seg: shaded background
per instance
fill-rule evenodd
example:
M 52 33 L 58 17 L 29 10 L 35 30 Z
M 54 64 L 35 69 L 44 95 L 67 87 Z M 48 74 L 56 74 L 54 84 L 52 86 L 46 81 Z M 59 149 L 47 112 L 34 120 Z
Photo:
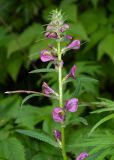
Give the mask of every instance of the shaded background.
M 109 159 L 114 160 L 114 156 L 112 152 L 112 144 L 103 146 L 96 148 L 101 142 L 101 137 L 106 137 L 106 133 L 113 133 L 113 120 L 100 126 L 99 131 L 95 133 L 95 137 L 97 134 L 98 142 L 96 145 L 97 140 L 92 140 L 93 144 L 92 145 L 85 143 L 79 146 L 83 141 L 87 139 L 87 135 L 94 124 L 108 114 L 108 112 L 97 115 L 93 115 L 89 112 L 96 110 L 96 106 L 91 103 L 99 100 L 98 97 L 102 97 L 113 100 L 114 96 L 113 92 L 114 82 L 114 12 L 114 0 L 84 0 L 80 1 L 76 0 L 64 0 L 60 1 L 48 0 L 31 0 L 33 1 L 25 0 L 1 0 L 0 3 L 0 159 L 9 160 L 40 160 L 51 159 L 56 160 L 61 159 L 61 155 L 58 149 L 57 150 L 45 143 L 17 133 L 17 129 L 26 129 L 44 132 L 53 138 L 53 129 L 60 127 L 54 123 L 51 117 L 51 111 L 53 107 L 57 105 L 56 101 L 41 97 L 35 97 L 26 102 L 20 110 L 20 106 L 22 99 L 26 96 L 25 94 L 9 95 L 5 95 L 3 91 L 21 89 L 41 91 L 42 87 L 41 86 L 44 79 L 52 88 L 57 89 L 57 76 L 52 73 L 29 74 L 29 71 L 39 68 L 43 68 L 47 66 L 47 64 L 42 63 L 39 58 L 41 50 L 47 48 L 48 43 L 54 43 L 45 39 L 43 34 L 45 29 L 45 24 L 49 23 L 49 16 L 50 11 L 57 8 L 63 11 L 65 19 L 69 22 L 70 28 L 66 33 L 72 35 L 76 39 L 81 39 L 81 49 L 77 51 L 70 50 L 64 57 L 64 75 L 68 72 L 72 65 L 76 63 L 77 69 L 76 76 L 76 80 L 66 86 L 64 92 L 65 99 L 73 96 L 78 97 L 80 101 L 80 105 L 78 113 L 69 116 L 71 120 L 68 125 L 68 129 L 66 130 L 67 144 L 73 146 L 67 147 L 69 158 L 73 158 L 81 152 L 86 150 L 93 156 L 92 159 L 103 160 L 103 159 L 108 160 Z M 111 106 L 114 106 L 113 101 Z M 87 122 L 84 118 L 85 118 L 89 121 Z

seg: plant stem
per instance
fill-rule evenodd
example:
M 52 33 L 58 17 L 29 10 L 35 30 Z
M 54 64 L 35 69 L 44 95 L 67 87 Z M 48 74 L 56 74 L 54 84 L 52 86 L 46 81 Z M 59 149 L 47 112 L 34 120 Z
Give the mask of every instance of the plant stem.
M 58 61 L 60 62 L 59 67 L 59 72 L 57 73 L 59 73 L 58 77 L 59 81 L 59 105 L 62 109 L 63 107 L 63 95 L 62 80 L 62 63 L 61 65 L 62 61 L 61 52 L 60 41 L 57 42 L 58 54 Z M 61 125 L 61 129 L 62 141 L 62 150 L 63 160 L 67 160 L 67 158 L 65 148 L 65 143 L 64 128 L 64 121 Z

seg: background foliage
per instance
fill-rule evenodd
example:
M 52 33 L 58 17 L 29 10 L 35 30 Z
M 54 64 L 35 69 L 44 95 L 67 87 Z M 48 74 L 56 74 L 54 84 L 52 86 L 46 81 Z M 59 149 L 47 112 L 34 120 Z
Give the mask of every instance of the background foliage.
M 72 65 L 76 63 L 77 67 L 76 80 L 65 84 L 64 95 L 66 100 L 69 97 L 78 97 L 80 101 L 79 109 L 78 112 L 68 116 L 69 121 L 68 122 L 66 132 L 67 145 L 66 147 L 68 154 L 72 159 L 82 151 L 88 151 L 90 155 L 89 160 L 114 160 L 114 155 L 113 151 L 114 143 L 114 113 L 113 115 L 114 107 L 113 96 L 114 78 L 114 26 L 114 0 L 84 0 L 80 1 L 76 0 L 64 0 L 60 1 L 48 0 L 31 0 L 33 1 L 26 0 L 22 1 L 10 0 L 1 0 L 0 3 L 0 91 L 1 89 L 0 98 L 0 160 L 42 160 L 46 159 L 61 160 L 61 156 L 60 151 L 53 137 L 53 129 L 60 127 L 51 119 L 51 111 L 53 107 L 57 105 L 56 101 L 41 97 L 35 97 L 26 102 L 21 109 L 20 106 L 22 99 L 27 95 L 12 95 L 8 96 L 4 94 L 4 91 L 9 90 L 25 89 L 30 90 L 36 90 L 41 91 L 41 84 L 44 79 L 51 86 L 57 90 L 57 77 L 50 73 L 29 74 L 29 71 L 39 68 L 44 68 L 47 64 L 40 63 L 39 54 L 42 49 L 46 48 L 49 42 L 45 40 L 43 34 L 45 27 L 43 25 L 48 23 L 48 16 L 47 16 L 52 9 L 59 8 L 65 13 L 65 17 L 70 25 L 70 29 L 67 33 L 73 35 L 74 39 L 80 39 L 82 44 L 80 51 L 71 51 L 65 56 L 64 75 L 67 73 Z

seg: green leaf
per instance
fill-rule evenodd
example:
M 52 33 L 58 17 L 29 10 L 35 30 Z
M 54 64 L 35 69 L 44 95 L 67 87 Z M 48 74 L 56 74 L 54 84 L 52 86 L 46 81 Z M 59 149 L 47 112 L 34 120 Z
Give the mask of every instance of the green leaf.
M 29 130 L 17 130 L 17 132 L 31 137 L 42 141 L 47 143 L 55 147 L 59 147 L 58 144 L 59 143 L 57 143 L 49 136 L 42 132 Z
M 32 25 L 25 30 L 25 31 L 21 33 L 21 35 L 14 36 L 13 40 L 10 41 L 8 45 L 8 55 L 9 57 L 12 53 L 22 49 L 29 46 L 37 37 L 38 36 L 40 35 L 43 30 L 41 25 L 37 24 L 34 24 Z
M 89 136 L 93 133 L 95 129 L 101 125 L 103 123 L 113 118 L 114 118 L 114 114 L 111 114 L 105 117 L 95 124 L 91 130 L 90 129 Z
M 96 93 L 95 90 L 96 92 L 95 87 L 98 83 L 99 82 L 95 79 L 91 77 L 87 76 L 83 76 L 79 75 L 81 76 L 77 77 L 75 81 L 73 81 L 74 85 L 75 85 L 75 89 L 71 97 L 77 96 L 75 97 L 77 97 L 84 92 L 92 93 L 95 94 Z
M 24 60 L 23 61 L 23 56 L 19 54 L 14 55 L 16 54 L 13 55 L 9 58 L 7 70 L 8 70 L 8 72 L 14 81 L 16 81 L 20 68 Z
M 94 9 L 96 10 L 92 9 L 89 9 L 87 10 L 81 14 L 81 16 L 79 18 L 81 21 L 83 25 L 86 30 L 87 33 L 90 34 L 94 33 L 97 29 L 97 26 L 98 28 L 100 24 L 106 24 L 107 20 L 105 10 L 103 9 Z M 102 18 L 102 22 L 101 20 Z
M 49 105 L 49 107 L 44 106 L 46 107 L 34 107 L 29 105 L 25 105 L 20 109 L 19 109 L 18 113 L 16 115 L 16 119 L 15 123 L 19 125 L 17 126 L 26 127 L 29 129 L 33 129 L 35 125 L 39 125 L 37 124 L 43 121 L 46 120 L 50 117 L 50 116 L 52 109 Z
M 7 139 L 3 141 L 0 141 L 0 157 L 2 157 L 7 160 L 25 160 L 25 156 L 24 149 L 23 145 L 21 144 L 19 140 L 13 137 L 8 139 Z
M 48 72 L 56 72 L 58 71 L 54 69 L 50 69 L 45 68 L 41 69 L 37 69 L 29 72 L 30 73 L 40 73 L 43 72 L 41 73 Z
M 99 43 L 99 42 L 107 33 L 108 31 L 109 33 L 108 28 L 104 27 L 102 27 L 102 28 L 98 30 L 94 33 L 92 35 L 90 38 L 89 42 L 88 42 L 86 46 L 85 44 L 85 47 L 83 51 L 83 53 L 86 53 L 91 49 L 98 43 Z
M 92 113 L 100 113 L 110 111 L 114 111 L 114 107 L 110 108 L 112 107 L 108 108 L 105 108 L 96 110 L 91 112 Z
M 22 105 L 30 99 L 30 98 L 42 96 L 42 94 L 31 94 L 27 96 L 22 100 L 21 106 L 22 108 Z
M 110 34 L 104 38 L 101 42 L 98 47 L 98 59 L 101 59 L 104 54 L 106 54 L 110 57 L 113 62 L 114 62 L 114 53 L 113 55 L 114 51 L 114 34 Z
M 89 40 L 85 29 L 82 23 L 80 22 L 76 22 L 78 23 L 71 23 L 70 26 L 71 29 L 67 31 L 67 34 L 72 35 L 77 39 L 84 40 Z
M 57 155 L 52 156 L 52 155 L 47 154 L 43 152 L 41 153 L 40 153 L 36 155 L 31 159 L 34 160 L 48 160 L 46 159 L 55 160 L 62 160 L 62 158 Z
M 61 7 L 64 14 L 65 13 L 65 16 L 64 16 L 68 21 L 75 22 L 77 21 L 77 6 L 75 4 L 71 4 L 69 5 L 69 4 L 68 5 L 63 5 L 62 3 Z M 71 11 L 69 12 L 69 10 Z M 65 16 L 66 16 L 66 17 Z

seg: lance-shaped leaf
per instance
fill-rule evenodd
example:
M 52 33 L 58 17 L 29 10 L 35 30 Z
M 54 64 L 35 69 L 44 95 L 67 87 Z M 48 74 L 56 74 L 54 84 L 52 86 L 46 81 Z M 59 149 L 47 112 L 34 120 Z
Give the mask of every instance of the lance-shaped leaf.
M 103 123 L 113 118 L 114 118 L 114 114 L 111 114 L 107 116 L 102 119 L 96 123 L 90 131 L 89 134 L 89 136 L 93 133 L 95 129 L 101 125 Z
M 27 130 L 23 130 L 19 129 L 18 131 L 17 129 L 17 132 L 31 137 L 39 140 L 47 143 L 55 147 L 59 147 L 58 143 L 54 141 L 51 137 L 43 132 L 37 131 Z
M 42 69 L 38 69 L 28 72 L 31 73 L 38 73 L 51 72 L 57 72 L 57 70 L 53 69 L 44 68 Z

